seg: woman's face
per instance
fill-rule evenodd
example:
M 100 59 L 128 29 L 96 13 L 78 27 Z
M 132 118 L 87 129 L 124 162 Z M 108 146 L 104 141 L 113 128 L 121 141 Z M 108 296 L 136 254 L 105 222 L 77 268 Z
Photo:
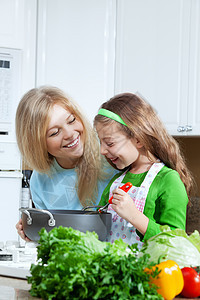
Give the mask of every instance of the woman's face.
M 139 148 L 138 150 L 137 142 L 135 138 L 129 138 L 120 130 L 119 126 L 116 122 L 111 124 L 106 125 L 102 123 L 97 123 L 96 128 L 100 142 L 101 146 L 100 148 L 101 150 L 101 154 L 105 156 L 107 158 L 112 161 L 113 165 L 114 163 L 118 169 L 122 169 L 136 162 L 139 156 Z
M 47 145 L 47 149 L 50 154 L 55 157 L 58 163 L 64 168 L 73 168 L 78 160 L 83 154 L 84 148 L 84 135 L 83 133 L 84 129 L 82 123 L 68 110 L 55 103 L 51 110 L 49 115 L 50 119 L 47 130 L 46 137 Z

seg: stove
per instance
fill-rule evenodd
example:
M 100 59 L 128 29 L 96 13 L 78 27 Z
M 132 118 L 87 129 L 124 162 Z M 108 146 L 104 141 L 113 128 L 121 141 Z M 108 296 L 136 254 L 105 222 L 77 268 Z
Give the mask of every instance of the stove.
M 31 275 L 30 272 L 30 267 L 32 263 L 36 264 L 37 256 L 37 244 L 32 242 L 27 242 L 24 247 L 19 247 L 17 243 L 10 243 L 6 242 L 5 247 L 1 245 L 0 250 L 0 275 L 19 278 L 26 279 L 28 275 L 29 276 Z

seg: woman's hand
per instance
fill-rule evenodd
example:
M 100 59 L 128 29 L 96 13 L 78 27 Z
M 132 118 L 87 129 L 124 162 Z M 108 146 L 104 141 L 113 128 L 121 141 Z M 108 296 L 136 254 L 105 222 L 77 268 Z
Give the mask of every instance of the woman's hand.
M 130 223 L 144 235 L 146 232 L 148 225 L 149 219 L 141 212 L 137 209 L 135 204 L 131 197 L 125 192 L 121 189 L 118 188 L 113 191 L 112 207 L 119 216 L 126 220 Z
M 17 224 L 16 223 L 16 228 L 18 233 L 21 238 L 27 242 L 28 242 L 32 241 L 25 235 L 23 229 L 22 220 L 21 218 Z

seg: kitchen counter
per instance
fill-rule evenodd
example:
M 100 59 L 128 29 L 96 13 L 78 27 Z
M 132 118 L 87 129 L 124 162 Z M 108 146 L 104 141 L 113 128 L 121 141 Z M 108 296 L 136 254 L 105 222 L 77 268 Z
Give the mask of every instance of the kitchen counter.
M 0 300 L 7 300 L 7 299 L 11 300 L 15 299 L 20 300 L 26 300 L 30 299 L 34 300 L 41 299 L 42 298 L 32 297 L 29 292 L 31 285 L 27 283 L 27 280 L 8 277 L 4 276 L 0 276 Z M 178 298 L 178 297 L 174 299 L 177 300 L 183 300 L 183 298 Z M 187 300 L 195 300 L 198 298 L 194 299 L 188 299 L 187 297 Z
M 24 299 L 25 300 L 31 299 L 33 300 L 42 299 L 40 298 L 32 297 L 29 292 L 31 285 L 27 283 L 27 280 L 23 279 L 12 278 L 10 277 L 0 276 L 0 300 L 7 300 L 7 299 L 11 300 L 15 299 L 20 300 Z

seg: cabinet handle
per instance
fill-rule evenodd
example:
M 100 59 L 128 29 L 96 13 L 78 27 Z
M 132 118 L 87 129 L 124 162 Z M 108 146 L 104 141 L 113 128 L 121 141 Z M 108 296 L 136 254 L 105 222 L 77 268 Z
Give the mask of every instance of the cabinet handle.
M 178 126 L 177 131 L 179 132 L 183 132 L 187 129 L 183 126 Z
M 191 131 L 193 130 L 191 129 L 193 129 L 191 125 L 186 125 L 186 132 Z

